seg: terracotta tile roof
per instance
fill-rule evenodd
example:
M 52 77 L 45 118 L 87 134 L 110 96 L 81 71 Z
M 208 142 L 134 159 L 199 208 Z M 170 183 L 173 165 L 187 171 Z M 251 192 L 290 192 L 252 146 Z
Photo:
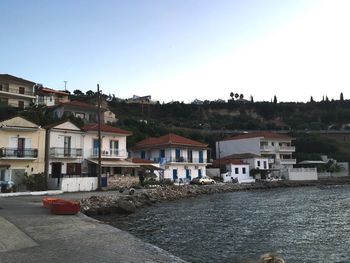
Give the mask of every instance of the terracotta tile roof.
M 171 146 L 180 146 L 189 147 L 187 146 L 194 147 L 207 148 L 207 144 L 206 144 L 186 138 L 175 134 L 169 133 L 169 134 L 159 137 L 151 137 L 144 139 L 146 140 L 141 141 L 136 144 L 135 148 L 150 148 L 154 147 Z
M 58 105 L 59 106 L 68 106 L 76 108 L 80 108 L 93 110 L 97 110 L 97 105 L 94 105 L 86 103 L 79 101 L 71 101 L 69 102 L 63 102 Z
M 35 82 L 34 82 L 24 79 L 11 75 L 7 74 L 0 74 L 0 79 L 3 80 L 10 82 L 25 83 L 29 85 L 35 85 Z
M 256 154 L 250 153 L 243 153 L 241 154 L 234 154 L 227 156 L 226 156 L 220 159 L 245 159 L 258 158 L 262 156 Z
M 217 159 L 213 161 L 213 166 L 215 166 L 219 167 L 221 165 L 233 164 L 240 165 L 249 165 L 242 160 L 243 159 L 227 158 L 222 158 L 221 160 Z
M 104 132 L 120 134 L 128 136 L 133 134 L 132 133 L 132 132 L 115 127 L 105 124 L 101 124 L 101 131 Z M 87 124 L 81 128 L 83 129 L 81 130 L 86 131 L 98 131 L 98 124 Z
M 65 95 L 68 96 L 69 94 L 68 92 L 60 91 L 52 89 L 46 87 L 44 88 L 38 89 L 36 93 L 40 94 L 43 93 L 52 93 L 61 95 Z
M 285 134 L 270 132 L 260 131 L 262 132 L 255 132 L 240 134 L 223 140 L 235 140 L 253 138 L 258 138 L 260 137 L 266 139 L 283 139 L 292 140 L 292 138 Z

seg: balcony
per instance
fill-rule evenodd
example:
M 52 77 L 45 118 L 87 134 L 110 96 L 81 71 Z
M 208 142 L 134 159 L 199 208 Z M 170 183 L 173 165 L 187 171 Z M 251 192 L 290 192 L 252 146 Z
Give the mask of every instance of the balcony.
M 280 159 L 279 162 L 279 164 L 284 165 L 291 165 L 296 164 L 296 159 Z
M 0 151 L 0 158 L 7 159 L 36 159 L 38 156 L 38 149 L 28 148 L 21 149 L 15 148 L 1 148 Z
M 260 151 L 263 152 L 273 152 L 275 149 L 273 146 L 263 145 L 260 146 Z
M 14 88 L 2 87 L 2 89 L 0 89 L 0 94 L 1 94 L 14 97 L 23 97 L 30 98 L 34 99 L 35 98 L 34 93 L 32 90 L 29 90 L 21 87 L 16 89 Z
M 204 158 L 189 158 L 181 157 L 175 158 L 177 157 L 163 158 L 156 157 L 150 160 L 157 162 L 161 164 L 176 163 L 206 163 L 207 160 Z
M 104 158 L 127 158 L 127 154 L 126 150 L 122 149 L 114 149 L 106 150 L 102 149 L 101 152 L 101 157 Z M 94 158 L 98 158 L 98 149 L 92 149 L 92 152 L 91 157 Z
M 279 151 L 282 152 L 295 152 L 295 147 L 293 146 L 279 146 Z
M 82 149 L 80 148 L 72 148 L 56 147 L 52 147 L 54 148 L 50 148 L 50 157 L 53 158 L 77 158 L 82 157 Z

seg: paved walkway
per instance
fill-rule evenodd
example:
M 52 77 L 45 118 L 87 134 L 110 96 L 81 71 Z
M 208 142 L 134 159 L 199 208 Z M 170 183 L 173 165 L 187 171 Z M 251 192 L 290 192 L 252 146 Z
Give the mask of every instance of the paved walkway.
M 80 214 L 73 216 L 63 216 L 53 215 L 49 213 L 48 209 L 43 208 L 41 202 L 42 197 L 34 196 L 26 197 L 4 197 L 0 198 L 0 262 L 34 263 L 49 262 L 72 262 L 77 263 L 82 262 L 86 263 L 99 262 L 123 262 L 138 263 L 143 262 L 148 263 L 173 262 L 175 263 L 184 261 L 159 248 L 144 242 L 125 232 Z M 114 194 L 110 192 L 104 192 L 98 193 L 87 193 L 65 194 L 61 197 L 76 199 L 93 195 Z

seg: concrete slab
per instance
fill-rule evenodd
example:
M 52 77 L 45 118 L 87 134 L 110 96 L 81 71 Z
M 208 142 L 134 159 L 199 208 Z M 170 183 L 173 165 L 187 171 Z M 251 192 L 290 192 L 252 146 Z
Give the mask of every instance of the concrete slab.
M 37 246 L 38 244 L 14 225 L 4 218 L 0 216 L 0 253 L 3 252 L 7 252 L 20 249 Z

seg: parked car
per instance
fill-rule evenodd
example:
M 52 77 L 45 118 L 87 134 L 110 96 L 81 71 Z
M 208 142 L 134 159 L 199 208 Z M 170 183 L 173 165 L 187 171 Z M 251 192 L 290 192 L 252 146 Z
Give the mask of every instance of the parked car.
M 193 179 L 192 178 L 191 184 L 198 184 L 202 185 L 209 184 L 215 184 L 216 182 L 216 181 L 209 177 L 205 176 L 201 177 L 197 177 Z

